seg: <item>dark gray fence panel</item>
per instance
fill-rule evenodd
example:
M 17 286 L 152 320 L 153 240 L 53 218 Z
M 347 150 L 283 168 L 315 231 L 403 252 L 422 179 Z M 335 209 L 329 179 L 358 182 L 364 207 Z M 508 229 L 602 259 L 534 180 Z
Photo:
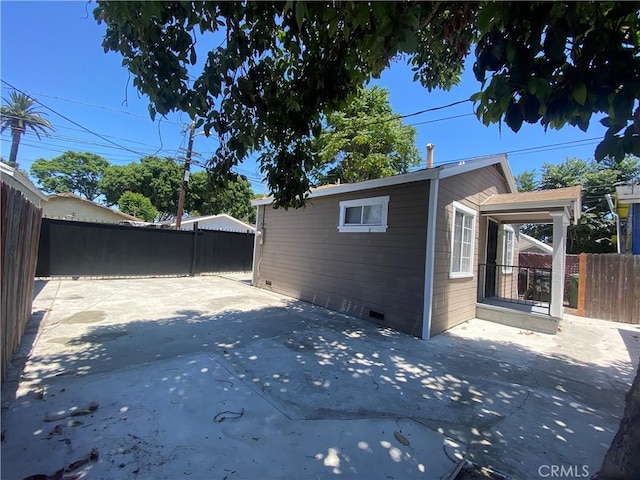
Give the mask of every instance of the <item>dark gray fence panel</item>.
M 254 238 L 254 233 L 245 233 L 207 230 L 199 231 L 197 243 L 196 268 L 196 273 L 211 272 L 251 271 L 252 267 Z
M 226 232 L 180 231 L 49 219 L 43 219 L 36 276 L 89 276 L 164 275 L 230 271 L 250 271 L 253 253 L 253 234 Z M 197 235 L 195 244 L 193 235 Z

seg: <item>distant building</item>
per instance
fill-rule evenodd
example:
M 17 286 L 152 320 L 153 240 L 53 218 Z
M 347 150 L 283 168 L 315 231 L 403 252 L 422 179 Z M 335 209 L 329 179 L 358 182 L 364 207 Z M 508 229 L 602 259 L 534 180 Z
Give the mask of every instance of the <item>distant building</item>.
M 621 252 L 629 254 L 640 255 L 640 185 L 624 185 L 616 187 L 616 208 L 621 224 L 620 232 L 621 236 Z
M 227 214 L 216 214 L 218 215 L 213 215 L 194 217 L 190 217 L 182 220 L 180 230 L 193 230 L 195 223 L 198 223 L 198 229 L 231 231 L 240 232 L 255 232 L 255 227 L 247 223 L 241 221 Z M 170 225 L 174 228 L 176 224 L 174 220 Z
M 33 184 L 29 178 L 18 170 L 4 163 L 0 162 L 0 177 L 6 184 L 11 186 L 22 192 L 25 197 L 38 206 L 42 206 L 43 203 L 46 203 L 47 196 L 43 193 Z
M 118 223 L 126 220 L 131 221 L 142 221 L 135 217 L 88 200 L 71 193 L 60 193 L 47 197 L 47 201 L 42 204 L 43 210 L 43 217 L 80 221 L 104 223 Z
M 519 253 L 535 253 L 546 254 L 551 255 L 553 251 L 553 247 L 538 240 L 526 234 L 520 233 L 519 237 L 520 241 L 519 246 Z

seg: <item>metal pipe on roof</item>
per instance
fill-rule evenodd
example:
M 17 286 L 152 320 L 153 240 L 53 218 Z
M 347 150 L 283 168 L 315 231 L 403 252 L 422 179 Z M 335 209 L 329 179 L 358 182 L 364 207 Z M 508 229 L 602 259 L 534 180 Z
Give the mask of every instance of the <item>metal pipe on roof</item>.
M 429 143 L 428 143 L 426 147 L 427 151 L 426 156 L 426 167 L 429 168 L 433 168 L 433 151 L 435 147 L 435 144 Z
M 612 199 L 612 194 L 606 194 L 605 197 L 609 206 L 610 210 L 616 221 L 616 227 L 617 253 L 620 254 L 621 252 L 621 244 L 620 219 L 619 215 L 615 212 L 614 205 Z

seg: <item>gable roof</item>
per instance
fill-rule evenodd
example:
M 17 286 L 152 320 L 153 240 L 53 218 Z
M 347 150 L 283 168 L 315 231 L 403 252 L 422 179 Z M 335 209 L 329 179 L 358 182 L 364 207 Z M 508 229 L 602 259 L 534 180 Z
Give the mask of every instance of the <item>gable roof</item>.
M 503 171 L 511 192 L 517 192 L 516 184 L 505 154 L 500 154 L 473 158 L 456 162 L 447 163 L 431 168 L 426 168 L 413 172 L 350 184 L 332 185 L 326 185 L 312 189 L 308 198 L 315 198 L 371 189 L 438 178 L 446 178 L 493 165 L 500 165 Z M 252 201 L 253 206 L 272 204 L 272 197 Z
M 36 187 L 30 179 L 15 168 L 0 161 L 0 172 L 2 176 L 8 176 L 13 178 L 16 182 L 22 186 L 27 190 L 42 200 L 47 200 L 47 196 L 41 191 Z
M 91 201 L 87 199 L 81 197 L 72 193 L 57 193 L 59 194 L 54 194 L 47 197 L 47 200 L 54 201 L 59 198 L 62 199 L 66 198 L 70 199 L 108 211 L 116 215 L 121 216 L 124 220 L 141 221 L 139 218 L 133 216 L 108 207 Z
M 525 249 L 527 245 L 534 247 L 540 250 L 545 253 L 549 254 L 553 254 L 553 247 L 538 240 L 530 236 L 523 233 L 519 233 L 520 243 L 520 249 L 521 251 Z
M 580 217 L 581 211 L 581 186 L 516 193 L 497 194 L 490 197 L 483 202 L 480 207 L 481 212 L 497 218 L 501 216 L 504 223 L 548 223 L 549 212 L 564 210 L 569 217 L 573 219 L 576 224 Z M 527 215 L 526 219 L 522 218 L 518 219 L 519 215 Z
M 232 216 L 222 213 L 224 214 L 208 215 L 209 216 L 190 217 L 181 221 L 181 226 L 193 224 L 197 222 L 201 222 L 209 220 L 221 219 L 225 219 L 235 224 L 240 228 L 244 230 L 255 230 L 255 227 L 251 225 L 241 221 Z M 176 225 L 176 221 L 171 221 L 170 223 L 171 227 Z

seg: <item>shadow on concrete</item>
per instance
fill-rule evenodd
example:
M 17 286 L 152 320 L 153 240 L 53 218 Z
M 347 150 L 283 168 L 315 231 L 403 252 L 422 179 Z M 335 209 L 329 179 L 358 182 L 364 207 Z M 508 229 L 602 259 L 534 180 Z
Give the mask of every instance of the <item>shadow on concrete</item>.
M 34 283 L 33 300 L 37 297 L 47 284 L 49 280 L 36 280 Z
M 2 422 L 4 425 L 4 420 L 9 404 L 16 398 L 16 394 L 19 387 L 19 383 L 24 373 L 26 364 L 30 360 L 29 355 L 32 350 L 38 335 L 41 324 L 47 312 L 43 309 L 32 313 L 26 327 L 22 338 L 8 366 L 6 377 L 2 384 L 2 390 L 1 394 L 2 400 Z
M 293 302 L 287 307 L 272 307 L 249 311 L 228 310 L 218 314 L 188 309 L 177 310 L 171 317 L 118 324 L 92 325 L 78 337 L 56 337 L 50 332 L 46 341 L 61 346 L 57 353 L 31 355 L 22 375 L 33 388 L 51 385 L 58 378 L 83 377 L 201 352 L 213 354 L 235 375 L 291 419 L 322 419 L 409 418 L 468 445 L 471 461 L 511 475 L 533 477 L 541 464 L 588 465 L 594 474 L 615 431 L 624 407 L 624 397 L 634 373 L 634 365 L 613 363 L 605 367 L 579 362 L 561 353 L 541 354 L 509 341 L 475 341 L 444 333 L 428 342 L 301 302 Z M 398 455 L 391 444 L 379 445 L 363 437 L 358 443 L 376 455 Z M 343 470 L 350 460 L 339 457 Z M 31 330 L 40 324 L 36 314 Z M 167 384 L 167 388 L 180 387 L 178 376 L 175 385 Z M 36 401 L 26 395 L 20 402 Z M 327 475 L 335 467 L 329 461 Z M 514 336 L 527 333 L 513 329 Z
M 628 352 L 631 359 L 637 362 L 638 360 L 638 351 L 640 347 L 640 326 L 636 325 L 628 325 L 629 329 L 617 328 L 618 332 L 624 342 Z

